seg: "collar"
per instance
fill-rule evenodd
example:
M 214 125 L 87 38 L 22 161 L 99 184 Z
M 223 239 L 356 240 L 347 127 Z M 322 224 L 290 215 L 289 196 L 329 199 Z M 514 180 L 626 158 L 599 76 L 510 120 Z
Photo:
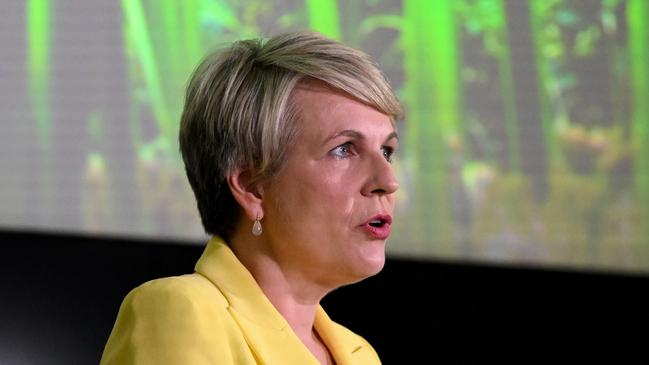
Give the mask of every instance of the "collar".
M 250 273 L 221 238 L 215 235 L 209 242 L 203 254 L 195 266 L 195 271 L 210 280 L 223 294 L 228 303 L 227 309 L 238 323 L 250 347 L 262 364 L 289 364 L 320 365 L 315 358 L 299 339 L 283 317 L 267 298 Z M 356 354 L 364 353 L 363 348 L 370 349 L 370 354 L 374 353 L 370 346 L 360 337 L 331 320 L 322 307 L 318 305 L 314 326 L 334 357 L 338 365 L 352 364 Z

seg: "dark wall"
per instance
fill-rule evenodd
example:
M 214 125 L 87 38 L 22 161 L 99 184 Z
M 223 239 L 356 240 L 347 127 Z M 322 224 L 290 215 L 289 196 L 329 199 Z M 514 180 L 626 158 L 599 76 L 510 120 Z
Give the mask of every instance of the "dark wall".
M 522 363 L 575 361 L 579 363 L 624 364 L 649 363 L 649 277 L 552 271 L 433 262 L 420 262 L 391 259 L 382 273 L 355 285 L 339 289 L 325 298 L 323 305 L 332 317 L 367 338 L 375 347 L 386 364 L 475 364 L 513 362 Z M 122 299 L 130 289 L 149 279 L 191 272 L 195 262 L 202 252 L 202 246 L 72 236 L 3 232 L 0 238 L 0 364 L 97 364 Z

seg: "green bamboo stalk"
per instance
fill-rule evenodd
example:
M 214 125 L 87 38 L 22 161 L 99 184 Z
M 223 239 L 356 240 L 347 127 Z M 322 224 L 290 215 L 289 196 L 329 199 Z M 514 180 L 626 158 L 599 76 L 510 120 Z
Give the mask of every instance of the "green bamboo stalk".
M 418 178 L 414 183 L 415 227 L 414 237 L 428 241 L 434 240 L 438 244 L 450 244 L 453 238 L 453 234 L 447 166 L 448 160 L 448 151 L 446 137 L 457 135 L 460 118 L 460 89 L 455 25 L 450 0 L 427 1 L 405 0 L 403 4 L 404 17 L 402 38 L 405 49 L 405 100 L 408 112 L 406 135 L 407 155 Z
M 203 56 L 203 52 L 200 19 L 200 8 L 197 0 L 187 0 L 182 2 L 182 10 L 183 36 L 182 40 L 185 45 L 184 49 L 185 51 L 184 56 L 186 61 L 185 70 L 192 70 Z
M 542 126 L 544 142 L 547 149 L 548 159 L 548 164 L 550 169 L 562 169 L 565 165 L 565 159 L 554 127 L 555 123 L 552 111 L 550 99 L 546 87 L 548 82 L 552 77 L 549 63 L 544 60 L 542 54 L 542 50 L 543 46 L 541 36 L 543 15 L 546 7 L 545 0 L 532 0 L 529 7 L 532 35 L 534 43 L 536 59 L 535 61 L 540 88 L 539 92 Z
M 48 150 L 51 148 L 50 97 L 50 81 L 49 77 L 50 71 L 50 4 L 49 0 L 29 0 L 26 9 L 27 15 L 28 65 L 29 88 L 32 104 L 32 108 L 35 114 L 39 143 Z
M 307 0 L 306 3 L 310 28 L 333 39 L 341 39 L 340 25 L 339 24 L 338 9 L 336 0 Z
M 144 138 L 142 134 L 142 123 L 140 118 L 142 106 L 142 102 L 138 98 L 139 77 L 138 70 L 137 51 L 133 41 L 133 37 L 128 36 L 133 32 L 129 28 L 128 22 L 123 22 L 123 29 L 122 34 L 127 58 L 129 87 L 128 125 L 131 138 L 133 142 L 133 149 L 136 153 L 132 156 L 134 169 L 133 174 L 140 192 L 141 205 L 139 209 L 141 213 L 141 225 L 144 231 L 151 232 L 156 228 L 153 219 L 152 208 L 147 199 L 151 195 L 144 193 L 150 189 L 143 177 L 144 175 L 142 165 L 142 153 L 144 146 Z
M 140 116 L 139 102 L 137 96 L 137 92 L 138 84 L 137 80 L 138 72 L 136 51 L 136 47 L 133 43 L 132 37 L 128 36 L 132 32 L 129 28 L 129 24 L 124 21 L 122 28 L 123 28 L 122 33 L 125 50 L 125 54 L 127 57 L 129 84 L 129 109 L 128 113 L 129 125 L 129 130 L 136 150 L 138 150 L 143 142 L 139 114 Z
M 163 89 L 163 94 L 168 109 L 170 120 L 172 124 L 178 121 L 180 117 L 185 83 L 191 70 L 187 68 L 186 62 L 183 56 L 184 52 L 184 47 L 182 23 L 181 3 L 174 0 L 162 0 L 156 2 L 156 6 L 147 7 L 148 26 L 149 26 L 155 59 L 157 60 L 160 74 L 165 76 L 160 79 Z M 172 147 L 173 153 L 177 150 Z
M 139 0 L 122 0 L 122 5 L 128 32 L 127 36 L 131 38 L 129 42 L 133 45 L 136 57 L 141 66 L 152 108 L 155 117 L 162 135 L 170 142 L 176 140 L 176 129 L 168 110 L 163 92 L 162 84 L 160 80 L 158 65 L 154 53 L 142 5 Z
M 500 23 L 502 27 L 503 48 L 498 56 L 499 74 L 502 93 L 502 97 L 505 114 L 506 124 L 506 132 L 508 143 L 508 155 L 510 171 L 516 173 L 521 171 L 521 160 L 520 135 L 518 124 L 518 115 L 515 103 L 515 90 L 512 69 L 509 34 L 507 26 L 507 12 L 502 0 L 496 0 L 494 3 L 495 6 L 494 11 L 496 11 L 501 19 Z
M 179 3 L 174 0 L 163 0 L 160 5 L 163 20 L 161 32 L 163 33 L 163 43 L 156 46 L 162 50 L 163 57 L 160 59 L 165 61 L 168 74 L 169 83 L 167 85 L 166 93 L 171 99 L 167 101 L 172 105 L 178 105 L 178 96 L 181 95 L 185 74 L 184 64 L 181 50 L 183 42 L 181 38 Z
M 34 162 L 34 174 L 37 178 L 36 185 L 36 193 L 42 196 L 39 207 L 41 218 L 47 220 L 51 215 L 55 214 L 54 203 L 53 170 L 52 162 L 54 143 L 52 136 L 50 88 L 50 76 L 51 56 L 50 52 L 51 18 L 51 5 L 49 0 L 29 0 L 26 4 L 27 65 L 28 87 L 31 105 L 35 121 L 35 136 L 40 148 L 40 152 Z
M 631 83 L 633 96 L 631 117 L 632 121 L 631 131 L 635 150 L 635 169 L 634 184 L 645 219 L 645 233 L 649 238 L 649 65 L 647 61 L 649 57 L 649 24 L 647 20 L 649 16 L 649 3 L 644 0 L 629 0 L 627 7 L 629 46 L 631 69 Z

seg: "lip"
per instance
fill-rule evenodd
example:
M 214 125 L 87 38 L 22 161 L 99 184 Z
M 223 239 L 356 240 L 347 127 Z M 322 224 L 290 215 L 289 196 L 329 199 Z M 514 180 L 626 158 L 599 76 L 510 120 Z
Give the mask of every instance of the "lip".
M 369 219 L 364 223 L 361 226 L 365 231 L 368 236 L 374 239 L 384 240 L 388 238 L 391 232 L 392 216 L 385 214 L 378 214 Z M 371 226 L 370 222 L 378 220 L 383 221 L 383 225 L 379 227 Z

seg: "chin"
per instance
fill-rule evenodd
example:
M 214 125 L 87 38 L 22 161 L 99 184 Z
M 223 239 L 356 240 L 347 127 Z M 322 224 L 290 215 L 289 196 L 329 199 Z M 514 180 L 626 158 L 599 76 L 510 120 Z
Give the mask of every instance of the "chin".
M 348 278 L 348 282 L 343 285 L 352 284 L 358 282 L 373 276 L 379 273 L 382 269 L 386 260 L 382 261 L 378 261 L 366 262 L 366 264 L 362 266 L 357 266 L 353 269 L 352 273 Z
M 365 275 L 362 279 L 364 279 L 373 276 L 377 274 L 383 269 L 385 263 L 385 259 L 379 264 L 378 262 L 377 264 L 372 266 L 368 266 Z
M 360 265 L 357 265 L 356 270 L 359 276 L 358 281 L 374 275 L 378 274 L 383 268 L 385 264 L 386 257 L 385 256 L 385 244 L 383 243 L 379 245 L 372 245 L 371 249 L 363 251 L 361 256 L 359 260 Z

